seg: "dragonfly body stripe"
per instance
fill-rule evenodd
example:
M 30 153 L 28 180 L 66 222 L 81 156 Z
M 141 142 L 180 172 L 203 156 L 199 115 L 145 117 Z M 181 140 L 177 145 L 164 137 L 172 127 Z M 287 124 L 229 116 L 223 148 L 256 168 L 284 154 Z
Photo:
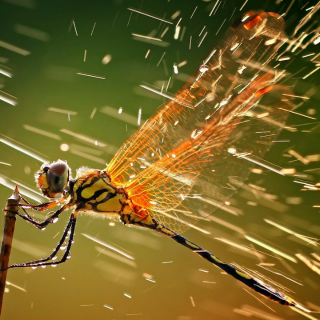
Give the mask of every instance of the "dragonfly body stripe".
M 224 262 L 215 256 L 211 254 L 211 258 L 217 262 L 218 263 L 222 263 Z

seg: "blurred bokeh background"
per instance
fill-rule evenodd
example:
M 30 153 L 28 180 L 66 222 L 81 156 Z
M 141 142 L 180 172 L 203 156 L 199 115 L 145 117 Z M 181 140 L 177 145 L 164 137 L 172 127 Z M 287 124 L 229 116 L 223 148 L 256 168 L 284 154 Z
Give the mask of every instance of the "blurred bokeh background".
M 175 93 L 197 69 L 229 27 L 248 10 L 263 10 L 285 14 L 288 35 L 292 35 L 301 18 L 313 9 L 316 2 L 301 0 L 244 1 L 146 0 L 0 0 L 0 208 L 12 192 L 9 187 L 19 182 L 21 190 L 36 189 L 33 175 L 43 161 L 67 160 L 73 171 L 82 166 L 103 169 L 117 150 L 138 127 L 138 113 L 142 109 L 141 124 L 150 117 L 165 100 L 139 86 L 146 83 L 159 87 L 166 86 L 170 77 L 169 91 Z M 244 290 L 242 285 L 205 261 L 168 239 L 148 231 L 126 227 L 119 223 L 82 216 L 78 220 L 71 260 L 57 268 L 15 269 L 9 271 L 2 315 L 3 319 L 165 319 L 183 320 L 216 319 L 302 319 L 306 316 L 267 300 L 252 292 L 253 296 Z M 304 175 L 301 179 L 281 176 L 266 170 L 259 174 L 253 174 L 230 203 L 237 215 L 218 209 L 211 221 L 200 222 L 198 226 L 210 233 L 205 234 L 191 229 L 184 235 L 224 260 L 257 270 L 294 291 L 289 294 L 311 309 L 320 312 L 319 250 L 316 242 L 309 243 L 295 235 L 300 234 L 313 238 L 320 237 L 319 206 L 319 191 L 314 186 L 319 180 L 319 128 L 317 120 L 319 99 L 319 75 L 316 71 L 306 79 L 302 78 L 315 69 L 320 58 L 311 61 L 319 52 L 319 45 L 312 44 L 291 54 L 291 60 L 283 62 L 282 67 L 292 76 L 288 84 L 294 87 L 295 93 L 311 99 L 297 99 L 296 104 L 303 102 L 297 111 L 310 117 L 291 115 L 288 123 L 296 128 L 296 132 L 282 132 L 279 139 L 287 142 L 275 143 L 266 159 L 284 168 L 292 168 Z M 10 263 L 32 260 L 49 254 L 61 235 L 69 215 L 65 212 L 58 222 L 41 232 L 18 218 Z M 249 242 L 240 231 L 279 250 L 296 260 L 290 261 Z M 89 235 L 124 251 L 135 259 L 129 259 L 92 241 L 82 234 Z M 306 34 L 319 27 L 320 14 L 315 12 L 305 28 Z M 220 238 L 261 251 L 260 256 L 215 239 Z M 133 8 L 173 22 L 171 25 L 127 9 Z M 299 253 L 314 263 L 314 271 L 294 255 Z M 267 223 L 266 219 L 292 230 L 291 234 Z M 46 200 L 29 190 L 32 203 Z M 161 38 L 162 42 L 139 37 L 132 34 Z M 260 262 L 269 263 L 272 272 L 258 266 Z M 179 37 L 174 39 L 177 24 L 181 17 Z M 179 73 L 174 75 L 173 64 L 178 64 Z M 20 152 L 16 147 L 29 151 L 33 156 Z M 287 150 L 293 150 L 301 156 L 300 160 Z M 320 315 L 310 313 L 311 319 L 320 319 Z M 40 213 L 34 217 L 42 219 Z M 205 32 L 206 36 L 199 46 Z

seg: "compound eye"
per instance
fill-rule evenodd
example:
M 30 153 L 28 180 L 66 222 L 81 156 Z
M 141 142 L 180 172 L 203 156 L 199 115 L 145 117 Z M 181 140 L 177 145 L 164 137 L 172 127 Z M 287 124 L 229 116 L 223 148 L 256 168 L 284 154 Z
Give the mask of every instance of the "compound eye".
M 50 165 L 46 174 L 48 187 L 50 191 L 51 194 L 58 194 L 63 192 L 69 180 L 69 168 L 66 162 L 60 160 L 56 162 L 55 162 Z
M 57 198 L 61 198 L 68 185 L 71 174 L 71 171 L 66 161 L 59 160 L 50 164 L 46 163 L 41 166 L 40 170 L 35 173 L 36 182 L 41 191 L 43 195 L 50 199 Z

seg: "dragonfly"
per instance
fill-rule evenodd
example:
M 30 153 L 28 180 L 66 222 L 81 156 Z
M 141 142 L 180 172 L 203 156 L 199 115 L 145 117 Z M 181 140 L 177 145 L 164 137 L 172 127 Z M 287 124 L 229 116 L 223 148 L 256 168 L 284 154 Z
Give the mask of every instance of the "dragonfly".
M 50 202 L 34 205 L 24 199 L 20 206 L 24 211 L 19 216 L 39 229 L 45 229 L 49 224 L 54 223 L 65 210 L 72 209 L 67 225 L 57 246 L 47 258 L 12 265 L 7 268 L 49 266 L 55 266 L 69 260 L 78 216 L 82 213 L 119 220 L 124 224 L 150 229 L 168 237 L 215 265 L 234 278 L 267 298 L 286 306 L 299 306 L 296 301 L 250 273 L 222 260 L 200 246 L 185 238 L 182 234 L 191 224 L 205 218 L 219 208 L 226 205 L 229 199 L 245 181 L 254 165 L 263 165 L 263 157 L 270 148 L 274 139 L 285 126 L 288 113 L 294 106 L 290 100 L 291 89 L 279 83 L 285 72 L 276 72 L 271 63 L 276 61 L 287 38 L 284 32 L 284 21 L 278 14 L 259 11 L 251 11 L 229 29 L 221 41 L 203 62 L 195 76 L 175 95 L 167 102 L 125 142 L 104 170 L 83 167 L 77 170 L 76 177 L 72 178 L 70 169 L 66 161 L 59 160 L 52 163 L 45 163 L 35 175 L 38 186 Z M 45 211 L 58 206 L 57 211 L 50 211 L 42 222 L 36 221 L 27 210 Z M 58 259 L 58 252 L 64 249 L 63 255 Z

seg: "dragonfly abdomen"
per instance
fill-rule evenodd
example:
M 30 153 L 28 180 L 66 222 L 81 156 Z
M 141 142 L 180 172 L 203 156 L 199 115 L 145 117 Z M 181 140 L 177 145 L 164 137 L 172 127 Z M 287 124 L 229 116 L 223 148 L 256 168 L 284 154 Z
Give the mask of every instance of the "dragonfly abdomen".
M 195 252 L 203 258 L 217 266 L 227 273 L 252 289 L 270 299 L 283 305 L 290 306 L 295 306 L 296 304 L 294 300 L 284 295 L 270 286 L 267 285 L 258 279 L 255 278 L 246 273 L 239 270 L 232 265 L 225 262 L 220 259 L 212 254 L 208 251 L 202 248 L 180 235 L 176 234 L 177 235 L 171 236 L 172 239 Z M 167 235 L 167 231 L 163 234 Z
M 166 227 L 154 218 L 148 214 L 148 217 L 142 220 L 138 221 L 128 221 L 129 224 L 137 225 L 151 229 L 169 237 L 178 243 L 186 247 L 196 253 L 203 258 L 212 263 L 233 277 L 252 289 L 266 297 L 274 301 L 286 306 L 297 306 L 296 302 L 291 298 L 283 294 L 279 291 L 266 284 L 262 281 L 252 276 L 246 272 L 241 271 L 230 264 L 225 262 L 206 250 L 179 234 L 173 231 Z

